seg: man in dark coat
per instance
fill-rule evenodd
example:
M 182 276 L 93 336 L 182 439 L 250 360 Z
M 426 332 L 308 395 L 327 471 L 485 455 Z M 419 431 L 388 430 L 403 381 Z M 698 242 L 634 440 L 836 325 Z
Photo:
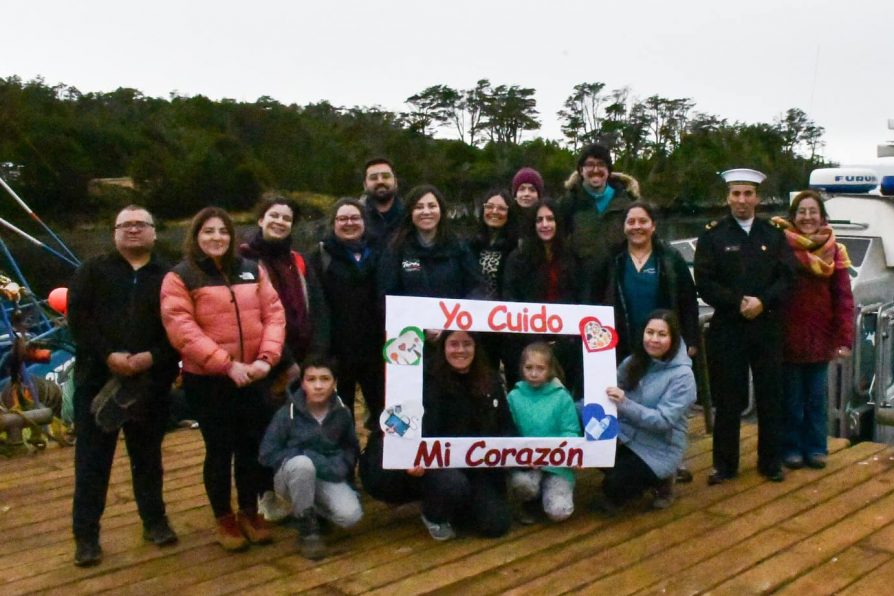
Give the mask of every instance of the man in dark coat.
M 394 166 L 388 159 L 379 157 L 368 160 L 364 166 L 363 193 L 361 200 L 364 206 L 367 225 L 367 234 L 371 242 L 381 247 L 387 243 L 401 222 L 404 212 L 404 208 L 398 194 L 398 181 L 394 172 Z
M 128 206 L 117 215 L 114 228 L 115 250 L 87 261 L 74 274 L 69 293 L 68 315 L 72 335 L 77 345 L 74 408 L 77 439 L 75 450 L 75 486 L 73 506 L 73 532 L 76 544 L 74 563 L 79 566 L 96 565 L 102 560 L 102 550 L 99 544 L 100 521 L 104 508 L 119 427 L 123 427 L 126 446 L 130 458 L 134 495 L 143 526 L 143 538 L 160 546 L 175 543 L 178 538 L 168 524 L 162 494 L 162 464 L 161 447 L 169 410 L 169 390 L 178 370 L 178 356 L 169 343 L 161 322 L 159 300 L 161 282 L 168 269 L 153 253 L 156 236 L 152 214 L 139 206 Z M 90 408 L 100 391 L 110 394 L 96 418 Z
M 591 144 L 584 148 L 579 155 L 575 171 L 565 184 L 567 192 L 560 205 L 573 253 L 583 263 L 591 262 L 595 259 L 606 259 L 616 252 L 624 241 L 623 226 L 625 211 L 628 205 L 639 197 L 639 186 L 636 180 L 624 174 L 613 172 L 613 163 L 609 150 L 601 144 Z
M 748 373 L 751 369 L 758 419 L 758 472 L 774 482 L 784 479 L 781 464 L 781 400 L 782 326 L 780 319 L 780 307 L 793 278 L 794 259 L 782 232 L 766 220 L 754 216 L 759 199 L 756 186 L 766 178 L 762 173 L 747 169 L 736 169 L 722 173 L 729 187 L 727 200 L 731 214 L 718 222 L 712 222 L 698 240 L 694 266 L 696 284 L 701 297 L 715 309 L 706 338 L 710 378 L 716 413 L 713 437 L 713 470 L 708 480 L 709 484 L 720 484 L 738 473 L 740 416 L 748 403 Z

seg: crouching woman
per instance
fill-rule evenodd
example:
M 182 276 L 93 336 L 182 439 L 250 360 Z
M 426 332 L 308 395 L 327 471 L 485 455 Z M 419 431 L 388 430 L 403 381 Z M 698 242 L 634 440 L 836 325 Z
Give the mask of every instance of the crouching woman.
M 623 388 L 611 387 L 607 389 L 608 398 L 617 405 L 620 427 L 619 440 L 614 467 L 606 470 L 602 488 L 605 497 L 596 505 L 606 513 L 612 513 L 626 502 L 639 496 L 648 488 L 658 489 L 673 479 L 685 453 L 688 443 L 687 414 L 696 397 L 696 385 L 685 343 L 681 340 L 680 325 L 675 314 L 668 310 L 655 310 L 648 316 L 642 340 L 635 345 L 632 355 L 624 360 L 618 370 L 619 385 Z M 664 497 L 668 501 L 673 498 L 666 493 Z
M 275 415 L 266 432 L 260 447 L 259 462 L 275 471 L 274 485 L 277 495 L 291 502 L 292 512 L 298 521 L 300 552 L 306 558 L 314 560 L 325 557 L 325 546 L 320 536 L 318 515 L 341 527 L 351 527 L 361 519 L 362 511 L 358 496 L 352 485 L 359 447 L 351 414 L 336 393 L 336 372 L 331 360 L 312 356 L 303 363 L 300 389 L 290 391 L 289 400 Z

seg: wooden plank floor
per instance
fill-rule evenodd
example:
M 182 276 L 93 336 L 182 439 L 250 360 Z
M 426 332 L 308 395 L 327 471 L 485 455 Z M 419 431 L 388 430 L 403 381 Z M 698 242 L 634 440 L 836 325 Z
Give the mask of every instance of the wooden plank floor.
M 185 430 L 170 433 L 165 440 L 165 492 L 170 518 L 181 539 L 177 546 L 160 549 L 143 543 L 122 442 L 116 458 L 101 538 L 106 557 L 100 566 L 81 570 L 72 565 L 73 543 L 70 534 L 70 512 L 73 483 L 72 449 L 51 447 L 45 452 L 0 462 L 0 593 L 129 594 L 319 593 L 330 594 L 434 592 L 472 594 L 500 593 L 685 594 L 703 593 L 886 594 L 894 585 L 894 449 L 867 442 L 849 448 L 844 440 L 830 440 L 831 454 L 827 469 L 790 472 L 784 483 L 767 483 L 755 471 L 756 435 L 752 424 L 742 427 L 743 470 L 738 480 L 715 487 L 705 485 L 711 462 L 711 442 L 699 418 L 693 418 L 688 463 L 696 478 L 691 485 L 677 485 L 678 500 L 669 510 L 653 511 L 645 498 L 612 519 L 587 510 L 601 475 L 592 469 L 583 473 L 576 492 L 578 511 L 567 523 L 514 527 L 509 535 L 496 541 L 468 537 L 437 544 L 427 536 L 414 505 L 392 508 L 366 499 L 364 521 L 352 531 L 338 531 L 327 539 L 332 554 L 318 564 L 303 560 L 296 552 L 293 530 L 277 526 L 275 544 L 229 555 L 213 542 L 212 521 L 201 481 L 202 442 L 198 432 Z

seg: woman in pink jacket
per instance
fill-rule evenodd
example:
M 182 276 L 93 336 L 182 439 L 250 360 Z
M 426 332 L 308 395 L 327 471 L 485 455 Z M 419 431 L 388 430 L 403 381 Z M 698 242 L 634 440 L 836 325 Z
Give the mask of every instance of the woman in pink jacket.
M 193 218 L 184 246 L 185 259 L 164 278 L 161 291 L 162 319 L 170 341 L 182 358 L 184 392 L 202 431 L 206 453 L 203 472 L 206 491 L 217 521 L 217 540 L 226 550 L 241 550 L 251 543 L 262 543 L 271 541 L 271 531 L 257 511 L 257 500 L 265 472 L 258 461 L 258 448 L 265 429 L 262 387 L 259 382 L 279 360 L 285 336 L 284 310 L 265 270 L 256 262 L 236 256 L 234 252 L 234 227 L 230 216 L 218 207 L 206 207 Z M 234 515 L 231 504 L 231 465 L 234 469 L 239 513 Z

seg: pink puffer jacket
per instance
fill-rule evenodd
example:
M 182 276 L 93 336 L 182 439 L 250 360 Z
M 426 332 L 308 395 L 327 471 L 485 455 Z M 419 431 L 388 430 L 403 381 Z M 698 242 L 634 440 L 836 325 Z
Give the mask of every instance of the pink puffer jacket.
M 284 309 L 263 267 L 252 260 L 237 258 L 227 280 L 208 259 L 197 266 L 184 261 L 165 276 L 161 289 L 161 316 L 170 342 L 181 355 L 185 372 L 203 375 L 226 375 L 233 361 L 250 363 L 260 359 L 274 365 L 279 361 L 285 337 L 285 322 Z

